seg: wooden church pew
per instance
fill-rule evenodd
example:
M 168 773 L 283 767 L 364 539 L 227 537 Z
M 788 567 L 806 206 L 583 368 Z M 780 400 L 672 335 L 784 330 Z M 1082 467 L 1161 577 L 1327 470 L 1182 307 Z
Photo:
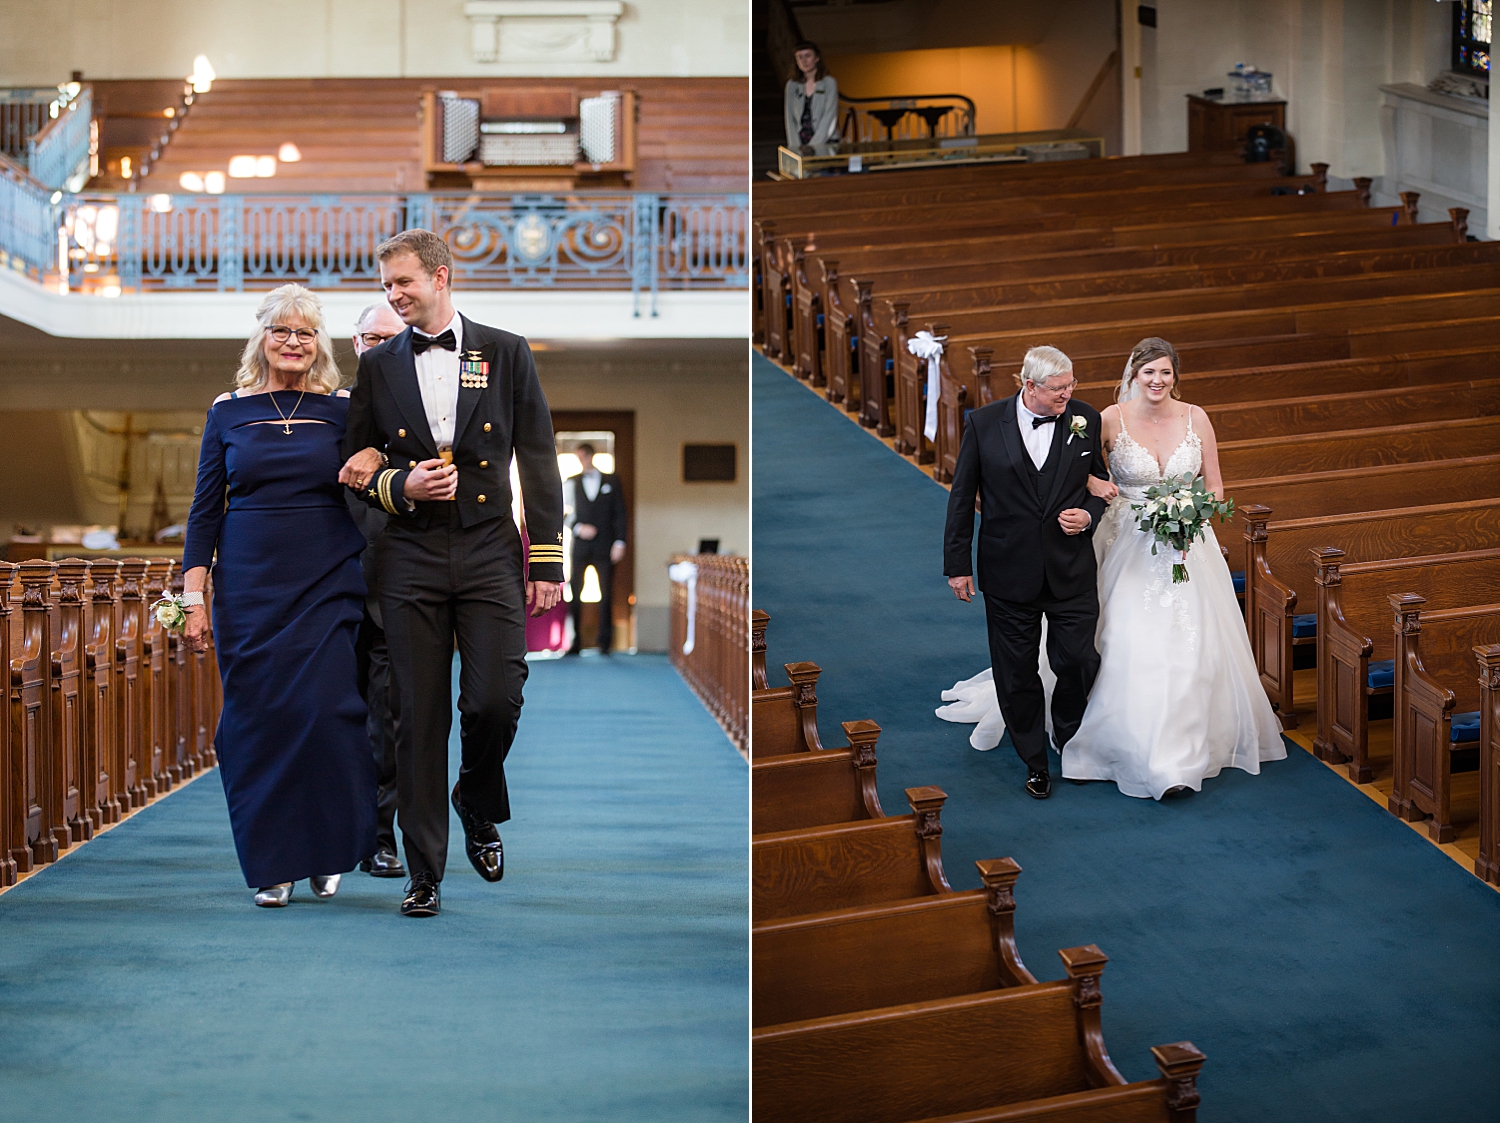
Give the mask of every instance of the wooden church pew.
M 905 790 L 912 814 L 790 831 L 755 835 L 752 840 L 752 922 L 759 923 L 800 914 L 952 892 L 942 869 L 940 810 L 947 797 L 939 787 L 918 787 Z
M 1316 552 L 1318 680 L 1316 754 L 1329 763 L 1347 763 L 1348 774 L 1356 783 L 1368 783 L 1375 778 L 1368 754 L 1368 698 L 1391 693 L 1394 669 L 1389 596 L 1417 589 L 1426 597 L 1426 610 L 1457 608 L 1477 602 L 1500 602 L 1500 547 L 1474 551 L 1344 563 L 1344 550 L 1331 546 Z
M 1092 167 L 1080 169 L 1060 163 L 1044 169 L 1041 165 L 1031 165 L 1034 175 L 993 174 L 998 166 L 979 174 L 948 168 L 917 175 L 883 172 L 878 176 L 845 176 L 834 179 L 804 181 L 788 191 L 764 190 L 757 184 L 754 193 L 756 213 L 777 219 L 811 216 L 876 200 L 887 205 L 964 202 L 981 199 L 1006 200 L 1094 191 L 1117 191 L 1151 186 L 1170 188 L 1227 183 L 1260 183 L 1268 189 L 1280 186 L 1294 188 L 1315 183 L 1317 176 L 1288 177 L 1272 164 L 1204 164 L 1173 168 L 1140 168 L 1129 171 L 1097 161 Z M 827 183 L 833 187 L 816 191 Z
M 1481 448 L 1500 448 L 1500 414 L 1383 426 L 1220 442 L 1218 448 L 1221 469 L 1226 478 L 1252 478 L 1297 472 L 1315 472 L 1455 458 Z
M 1500 354 L 1494 347 L 1465 345 L 1451 349 L 1375 357 L 1315 361 L 1204 372 L 1192 369 L 1185 361 L 1181 377 L 1183 399 L 1202 406 L 1271 401 L 1307 396 L 1311 392 L 1321 394 L 1360 392 L 1455 381 L 1485 380 L 1500 377 Z M 1110 381 L 1080 382 L 1073 396 L 1101 410 L 1114 403 L 1120 379 L 1119 373 Z
M 753 690 L 751 703 L 752 723 L 751 757 L 776 756 L 794 752 L 820 751 L 823 747 L 818 736 L 816 685 L 820 670 L 817 664 L 808 661 L 783 665 L 790 681 L 790 686 Z
M 752 1022 L 757 1027 L 1036 983 L 1019 956 L 1014 937 L 1014 884 L 1022 870 L 1011 858 L 977 862 L 984 889 L 805 915 L 755 926 L 752 936 Z
M 961 1115 L 961 1119 L 1195 1120 L 1197 1073 L 1204 1059 L 1189 1042 L 1154 1050 L 1164 1076 L 1159 1080 L 1129 1086 L 1109 1058 L 1101 1033 L 1099 976 L 1108 959 L 1094 946 L 1059 951 L 1070 978 L 761 1028 L 752 1034 L 753 1119 L 767 1123 L 896 1123 Z M 995 1111 L 1012 1105 L 1009 1116 Z
M 842 722 L 850 747 L 754 757 L 751 774 L 752 831 L 757 834 L 792 830 L 884 817 L 876 789 L 876 743 L 881 727 L 873 721 Z
M 923 324 L 910 322 L 910 299 L 872 300 L 870 271 L 849 274 L 841 253 L 835 266 L 844 273 L 826 278 L 825 347 L 830 385 L 837 385 L 865 426 L 876 429 L 894 391 L 884 390 L 878 372 L 894 372 L 895 356 L 906 354 L 906 340 Z M 1259 238 L 1187 245 L 1086 251 L 995 260 L 994 250 L 975 242 L 972 251 L 998 279 L 1023 265 L 1031 268 L 1029 275 L 1045 279 L 1061 269 L 1096 276 L 1121 263 L 1108 255 L 1143 255 L 1125 262 L 1125 268 L 1145 267 L 1153 262 L 1202 257 L 1218 260 L 1275 262 L 1302 252 L 1314 257 L 1351 248 L 1344 242 L 1330 244 L 1330 238 L 1385 244 L 1398 237 L 1421 237 L 1425 244 L 1452 243 L 1452 231 L 1446 224 L 1397 226 L 1349 234 L 1304 234 L 1290 239 Z M 1299 339 L 1285 356 L 1260 356 L 1251 349 L 1237 363 L 1230 355 L 1207 365 L 1189 344 L 1184 369 L 1196 376 L 1209 369 L 1349 358 L 1348 343 L 1340 339 L 1335 348 L 1310 349 Z M 1091 363 L 1087 356 L 1072 354 L 1083 400 L 1099 405 L 1089 394 L 1090 379 L 1108 379 L 1105 402 L 1111 401 L 1124 351 Z M 979 404 L 988 404 L 983 394 L 994 349 L 976 346 L 973 368 L 981 384 Z M 935 277 L 945 275 L 950 265 L 926 270 Z M 864 370 L 877 375 L 866 382 L 859 378 Z M 892 435 L 888 425 L 880 435 Z M 1059 257 L 1078 259 L 1063 263 Z
M 1474 500 L 1384 508 L 1271 521 L 1276 513 L 1269 507 L 1250 505 L 1238 509 L 1243 525 L 1246 623 L 1253 655 L 1265 689 L 1288 727 L 1297 725 L 1292 669 L 1293 648 L 1300 632 L 1304 642 L 1314 642 L 1315 617 L 1316 553 L 1335 542 L 1345 553 L 1344 561 L 1353 562 L 1500 547 L 1500 497 Z M 1309 610 L 1298 616 L 1296 609 L 1305 602 Z
M 1394 616 L 1395 648 L 1395 680 L 1393 692 L 1393 786 L 1387 804 L 1392 813 L 1408 821 L 1427 820 L 1429 837 L 1439 844 L 1454 841 L 1454 825 L 1453 758 L 1458 755 L 1477 756 L 1479 691 L 1473 659 L 1473 649 L 1500 642 L 1500 602 L 1428 612 L 1424 596 L 1408 593 L 1388 597 Z
M 1500 643 L 1475 646 L 1474 653 L 1479 665 L 1480 701 L 1480 851 L 1475 863 L 1476 876 L 1495 884 L 1500 884 Z
M 919 262 L 931 266 L 954 261 L 984 261 L 1130 247 L 1158 254 L 1162 245 L 1278 239 L 1306 233 L 1363 234 L 1377 239 L 1404 217 L 1401 208 L 1323 210 L 1329 203 L 1296 203 L 1277 197 L 1251 208 L 1241 203 L 1191 222 L 1182 219 L 1183 208 L 1175 208 L 1175 222 L 1140 222 L 1140 215 L 1095 214 L 1086 226 L 1067 213 L 1011 211 L 958 215 L 945 210 L 923 223 L 905 211 L 894 217 L 894 226 L 874 220 L 837 230 L 787 232 L 770 219 L 755 223 L 752 249 L 761 279 L 763 307 L 768 310 L 763 331 L 768 356 L 775 357 L 790 351 L 786 333 L 792 330 L 791 317 L 798 312 L 793 272 L 804 273 L 803 286 L 819 275 L 808 253 L 839 256 L 858 246 L 876 250 L 881 260 Z M 1451 227 L 1440 231 L 1442 241 L 1454 240 Z M 1247 213 L 1270 206 L 1274 214 Z M 1334 196 L 1303 197 L 1329 200 Z
M 751 615 L 752 649 L 752 690 L 763 690 L 768 688 L 766 665 L 766 635 L 770 618 L 764 610 L 754 609 Z
M 115 663 L 115 630 L 118 600 L 117 582 L 120 568 L 119 560 L 100 558 L 89 562 L 88 630 L 83 649 L 85 682 L 82 694 L 82 718 L 85 731 L 85 784 L 93 784 L 88 809 L 96 830 L 120 820 L 121 806 L 116 794 L 114 769 L 116 728 L 114 667 Z

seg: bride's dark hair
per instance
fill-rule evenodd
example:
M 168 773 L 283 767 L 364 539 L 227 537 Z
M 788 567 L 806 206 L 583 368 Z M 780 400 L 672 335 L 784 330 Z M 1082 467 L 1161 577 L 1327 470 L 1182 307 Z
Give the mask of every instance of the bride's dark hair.
M 1172 363 L 1173 381 L 1170 391 L 1171 398 L 1180 400 L 1181 365 L 1175 348 L 1167 341 L 1158 337 L 1147 337 L 1135 345 L 1128 358 L 1121 384 L 1116 393 L 1116 401 L 1124 401 L 1133 396 L 1133 386 L 1137 372 L 1147 364 L 1161 358 L 1166 358 Z

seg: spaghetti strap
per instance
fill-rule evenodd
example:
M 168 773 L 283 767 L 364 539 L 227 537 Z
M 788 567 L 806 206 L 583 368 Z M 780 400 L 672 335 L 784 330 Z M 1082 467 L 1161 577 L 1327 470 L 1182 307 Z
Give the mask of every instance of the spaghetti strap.
M 1125 423 L 1125 415 L 1124 404 L 1123 402 L 1118 405 L 1118 413 L 1120 420 L 1120 424 L 1121 432 L 1128 437 L 1129 435 Z
M 237 390 L 230 393 L 229 398 L 232 399 L 238 399 L 238 392 Z
M 1192 426 L 1193 419 L 1192 414 L 1192 406 L 1188 405 L 1188 412 L 1187 425 L 1186 434 L 1191 435 L 1193 431 Z

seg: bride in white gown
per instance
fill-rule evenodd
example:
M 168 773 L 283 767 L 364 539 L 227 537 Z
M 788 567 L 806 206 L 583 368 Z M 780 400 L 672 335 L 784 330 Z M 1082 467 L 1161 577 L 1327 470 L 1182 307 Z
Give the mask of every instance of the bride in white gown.
M 1152 555 L 1152 536 L 1137 527 L 1131 505 L 1143 501 L 1145 489 L 1171 476 L 1203 474 L 1208 490 L 1223 493 L 1213 430 L 1203 409 L 1178 401 L 1176 352 L 1165 341 L 1151 338 L 1136 345 L 1122 379 L 1118 403 L 1102 412 L 1102 434 L 1117 492 L 1093 536 L 1098 566 L 1100 617 L 1097 642 L 1102 662 L 1079 730 L 1062 751 L 1062 775 L 1075 780 L 1112 780 L 1126 795 L 1155 798 L 1194 791 L 1228 765 L 1258 775 L 1260 762 L 1286 758 L 1279 724 L 1260 684 L 1227 565 L 1212 534 L 1191 546 L 1187 555 L 1188 582 L 1173 584 L 1170 556 L 1164 548 Z M 950 721 L 979 722 L 971 743 L 980 750 L 997 744 L 1004 730 L 992 682 L 985 672 L 944 692 L 938 715 Z M 1107 496 L 1114 488 L 1092 480 L 1090 487 Z M 1044 657 L 1040 668 L 1050 695 L 1051 678 Z

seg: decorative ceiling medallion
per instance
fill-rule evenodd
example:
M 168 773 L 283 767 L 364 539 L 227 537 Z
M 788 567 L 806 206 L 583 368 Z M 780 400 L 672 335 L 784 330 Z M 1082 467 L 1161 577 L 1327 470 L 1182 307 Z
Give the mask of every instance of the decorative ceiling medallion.
M 615 23 L 625 11 L 623 0 L 469 0 L 464 6 L 465 15 L 471 22 L 473 58 L 479 63 L 592 62 L 613 62 L 616 51 Z

